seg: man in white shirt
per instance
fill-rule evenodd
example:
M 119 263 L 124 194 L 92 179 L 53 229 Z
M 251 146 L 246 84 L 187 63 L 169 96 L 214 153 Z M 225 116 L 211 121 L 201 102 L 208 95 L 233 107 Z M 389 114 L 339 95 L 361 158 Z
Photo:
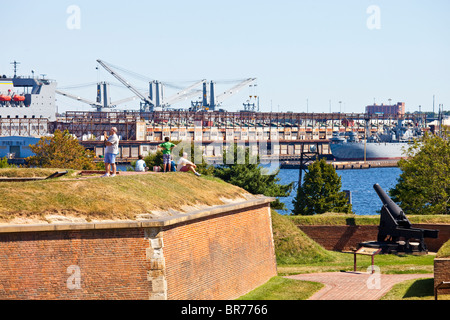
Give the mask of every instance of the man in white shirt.
M 117 135 L 117 128 L 113 126 L 110 130 L 110 137 L 107 136 L 106 132 L 104 132 L 105 140 L 106 140 L 105 145 L 106 145 L 104 163 L 105 161 L 105 174 L 101 177 L 107 177 L 111 176 L 112 177 L 116 176 L 116 167 L 115 160 L 119 150 L 118 148 L 119 144 L 119 139 Z M 112 169 L 112 175 L 109 174 Z
M 188 154 L 185 152 L 184 151 L 183 155 L 178 162 L 177 171 L 184 172 L 192 171 L 196 176 L 200 176 L 202 175 L 195 171 L 196 166 L 195 164 L 188 160 L 187 159 Z

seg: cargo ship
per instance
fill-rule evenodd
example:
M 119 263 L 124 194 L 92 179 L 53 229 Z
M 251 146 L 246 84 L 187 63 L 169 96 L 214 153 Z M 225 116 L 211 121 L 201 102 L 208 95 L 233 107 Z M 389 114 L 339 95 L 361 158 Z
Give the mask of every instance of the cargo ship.
M 56 121 L 56 109 L 55 96 L 56 82 L 46 79 L 42 79 L 27 77 L 16 77 L 8 78 L 5 76 L 0 77 L 0 118 L 7 119 L 45 119 L 52 121 Z
M 330 144 L 331 153 L 336 160 L 341 161 L 360 161 L 365 160 L 369 161 L 380 160 L 399 160 L 407 156 L 405 153 L 409 143 L 386 143 L 366 142 L 368 143 L 360 142 L 349 143 Z
M 422 132 L 400 127 L 395 131 L 400 133 L 400 135 L 396 135 L 394 130 L 386 134 L 375 134 L 370 136 L 366 141 L 358 139 L 354 132 L 348 132 L 345 134 L 333 133 L 333 136 L 330 140 L 330 149 L 333 157 L 339 161 L 361 161 L 365 160 L 369 161 L 384 160 L 399 160 L 406 157 L 406 153 L 409 146 L 415 139 L 421 136 Z

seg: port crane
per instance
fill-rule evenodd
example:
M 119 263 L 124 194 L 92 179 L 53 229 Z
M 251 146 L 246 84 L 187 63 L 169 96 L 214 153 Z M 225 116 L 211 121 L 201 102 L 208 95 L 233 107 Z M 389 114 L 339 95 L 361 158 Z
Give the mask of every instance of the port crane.
M 202 101 L 195 101 L 191 102 L 191 106 L 190 111 L 203 111 L 214 110 L 222 105 L 224 101 L 240 91 L 244 87 L 252 83 L 258 79 L 255 78 L 248 78 L 243 80 L 236 85 L 230 89 L 215 97 L 215 82 L 213 81 L 210 82 L 210 86 L 209 103 L 207 97 L 207 85 L 205 81 L 203 84 L 203 97 Z
M 97 58 L 97 62 L 107 71 L 126 87 L 130 90 L 138 97 L 141 99 L 141 110 L 144 111 L 149 111 L 147 110 L 153 111 L 153 110 L 156 105 L 155 101 L 148 96 L 143 95 L 143 94 L 113 70 L 110 68 L 108 64 L 103 61 Z
M 237 93 L 244 87 L 256 81 L 256 78 L 247 78 L 230 89 L 221 94 L 216 97 L 214 102 L 214 106 L 218 106 L 222 105 L 224 101 L 233 95 Z
M 90 105 L 93 107 L 97 108 L 97 111 L 100 107 L 100 110 L 103 106 L 102 104 L 94 101 L 83 98 L 79 96 L 74 95 L 60 90 L 55 90 L 56 93 L 69 98 L 85 103 Z
M 113 107 L 114 105 L 139 98 L 141 101 L 141 111 L 154 111 L 158 108 L 167 108 L 172 104 L 202 92 L 202 90 L 195 90 L 196 87 L 203 83 L 203 101 L 195 104 L 191 101 L 192 109 L 199 110 L 215 110 L 216 107 L 221 106 L 224 101 L 233 95 L 240 91 L 240 89 L 254 82 L 257 78 L 249 78 L 245 79 L 230 89 L 215 97 L 215 83 L 211 80 L 210 87 L 210 102 L 207 101 L 207 83 L 205 79 L 196 82 L 190 86 L 178 92 L 167 99 L 163 99 L 163 83 L 158 81 L 152 81 L 149 83 L 150 87 L 149 93 L 143 94 L 131 84 L 123 77 L 113 70 L 113 66 L 99 59 L 95 60 L 108 72 L 127 88 L 135 94 L 135 96 L 119 101 L 114 104 L 108 104 L 107 88 L 105 86 L 101 95 L 99 87 L 96 102 L 83 98 L 58 90 L 57 93 L 89 104 L 94 107 L 99 111 L 103 108 Z
M 199 90 L 194 90 L 196 87 L 203 83 L 207 83 L 206 82 L 205 78 L 201 80 L 196 82 L 190 86 L 186 88 L 165 100 L 164 99 L 163 105 L 167 107 L 174 103 L 178 102 L 179 101 L 184 100 L 201 92 L 200 88 Z
M 85 98 L 57 89 L 55 92 L 60 95 L 88 104 L 96 109 L 97 112 L 101 112 L 104 108 L 114 108 L 118 105 L 130 101 L 135 100 L 139 97 L 135 96 L 130 97 L 111 103 L 108 94 L 109 90 L 108 87 L 108 83 L 104 82 L 97 84 L 97 100 L 95 101 Z
M 203 79 L 180 91 L 175 94 L 167 99 L 163 99 L 162 90 L 163 83 L 158 81 L 150 82 L 149 96 L 146 96 L 143 94 L 116 72 L 105 62 L 99 59 L 96 61 L 107 71 L 111 74 L 138 97 L 142 100 L 141 105 L 141 111 L 153 111 L 157 108 L 164 108 L 168 107 L 172 104 L 187 98 L 196 94 L 202 90 L 194 90 L 194 88 L 207 81 Z M 156 92 L 153 96 L 153 91 L 154 89 Z

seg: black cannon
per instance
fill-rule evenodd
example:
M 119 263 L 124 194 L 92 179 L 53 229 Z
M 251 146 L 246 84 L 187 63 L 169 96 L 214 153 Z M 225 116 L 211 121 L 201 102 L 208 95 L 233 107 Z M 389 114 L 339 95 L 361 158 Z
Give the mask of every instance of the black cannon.
M 426 254 L 428 251 L 424 239 L 427 238 L 437 238 L 439 230 L 432 230 L 413 228 L 410 222 L 402 210 L 383 190 L 378 184 L 374 184 L 374 188 L 381 200 L 383 204 L 381 209 L 380 222 L 378 229 L 377 241 L 368 242 L 359 244 L 360 246 L 381 248 L 383 253 L 419 253 Z

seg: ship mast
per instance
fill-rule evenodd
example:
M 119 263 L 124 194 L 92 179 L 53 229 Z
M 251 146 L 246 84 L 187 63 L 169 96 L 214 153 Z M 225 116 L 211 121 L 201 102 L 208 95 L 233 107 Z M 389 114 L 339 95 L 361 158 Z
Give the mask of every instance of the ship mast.
M 15 59 L 14 61 L 9 64 L 13 64 L 14 66 L 14 78 L 18 77 L 17 76 L 17 65 L 21 63 L 19 61 L 18 63 Z

